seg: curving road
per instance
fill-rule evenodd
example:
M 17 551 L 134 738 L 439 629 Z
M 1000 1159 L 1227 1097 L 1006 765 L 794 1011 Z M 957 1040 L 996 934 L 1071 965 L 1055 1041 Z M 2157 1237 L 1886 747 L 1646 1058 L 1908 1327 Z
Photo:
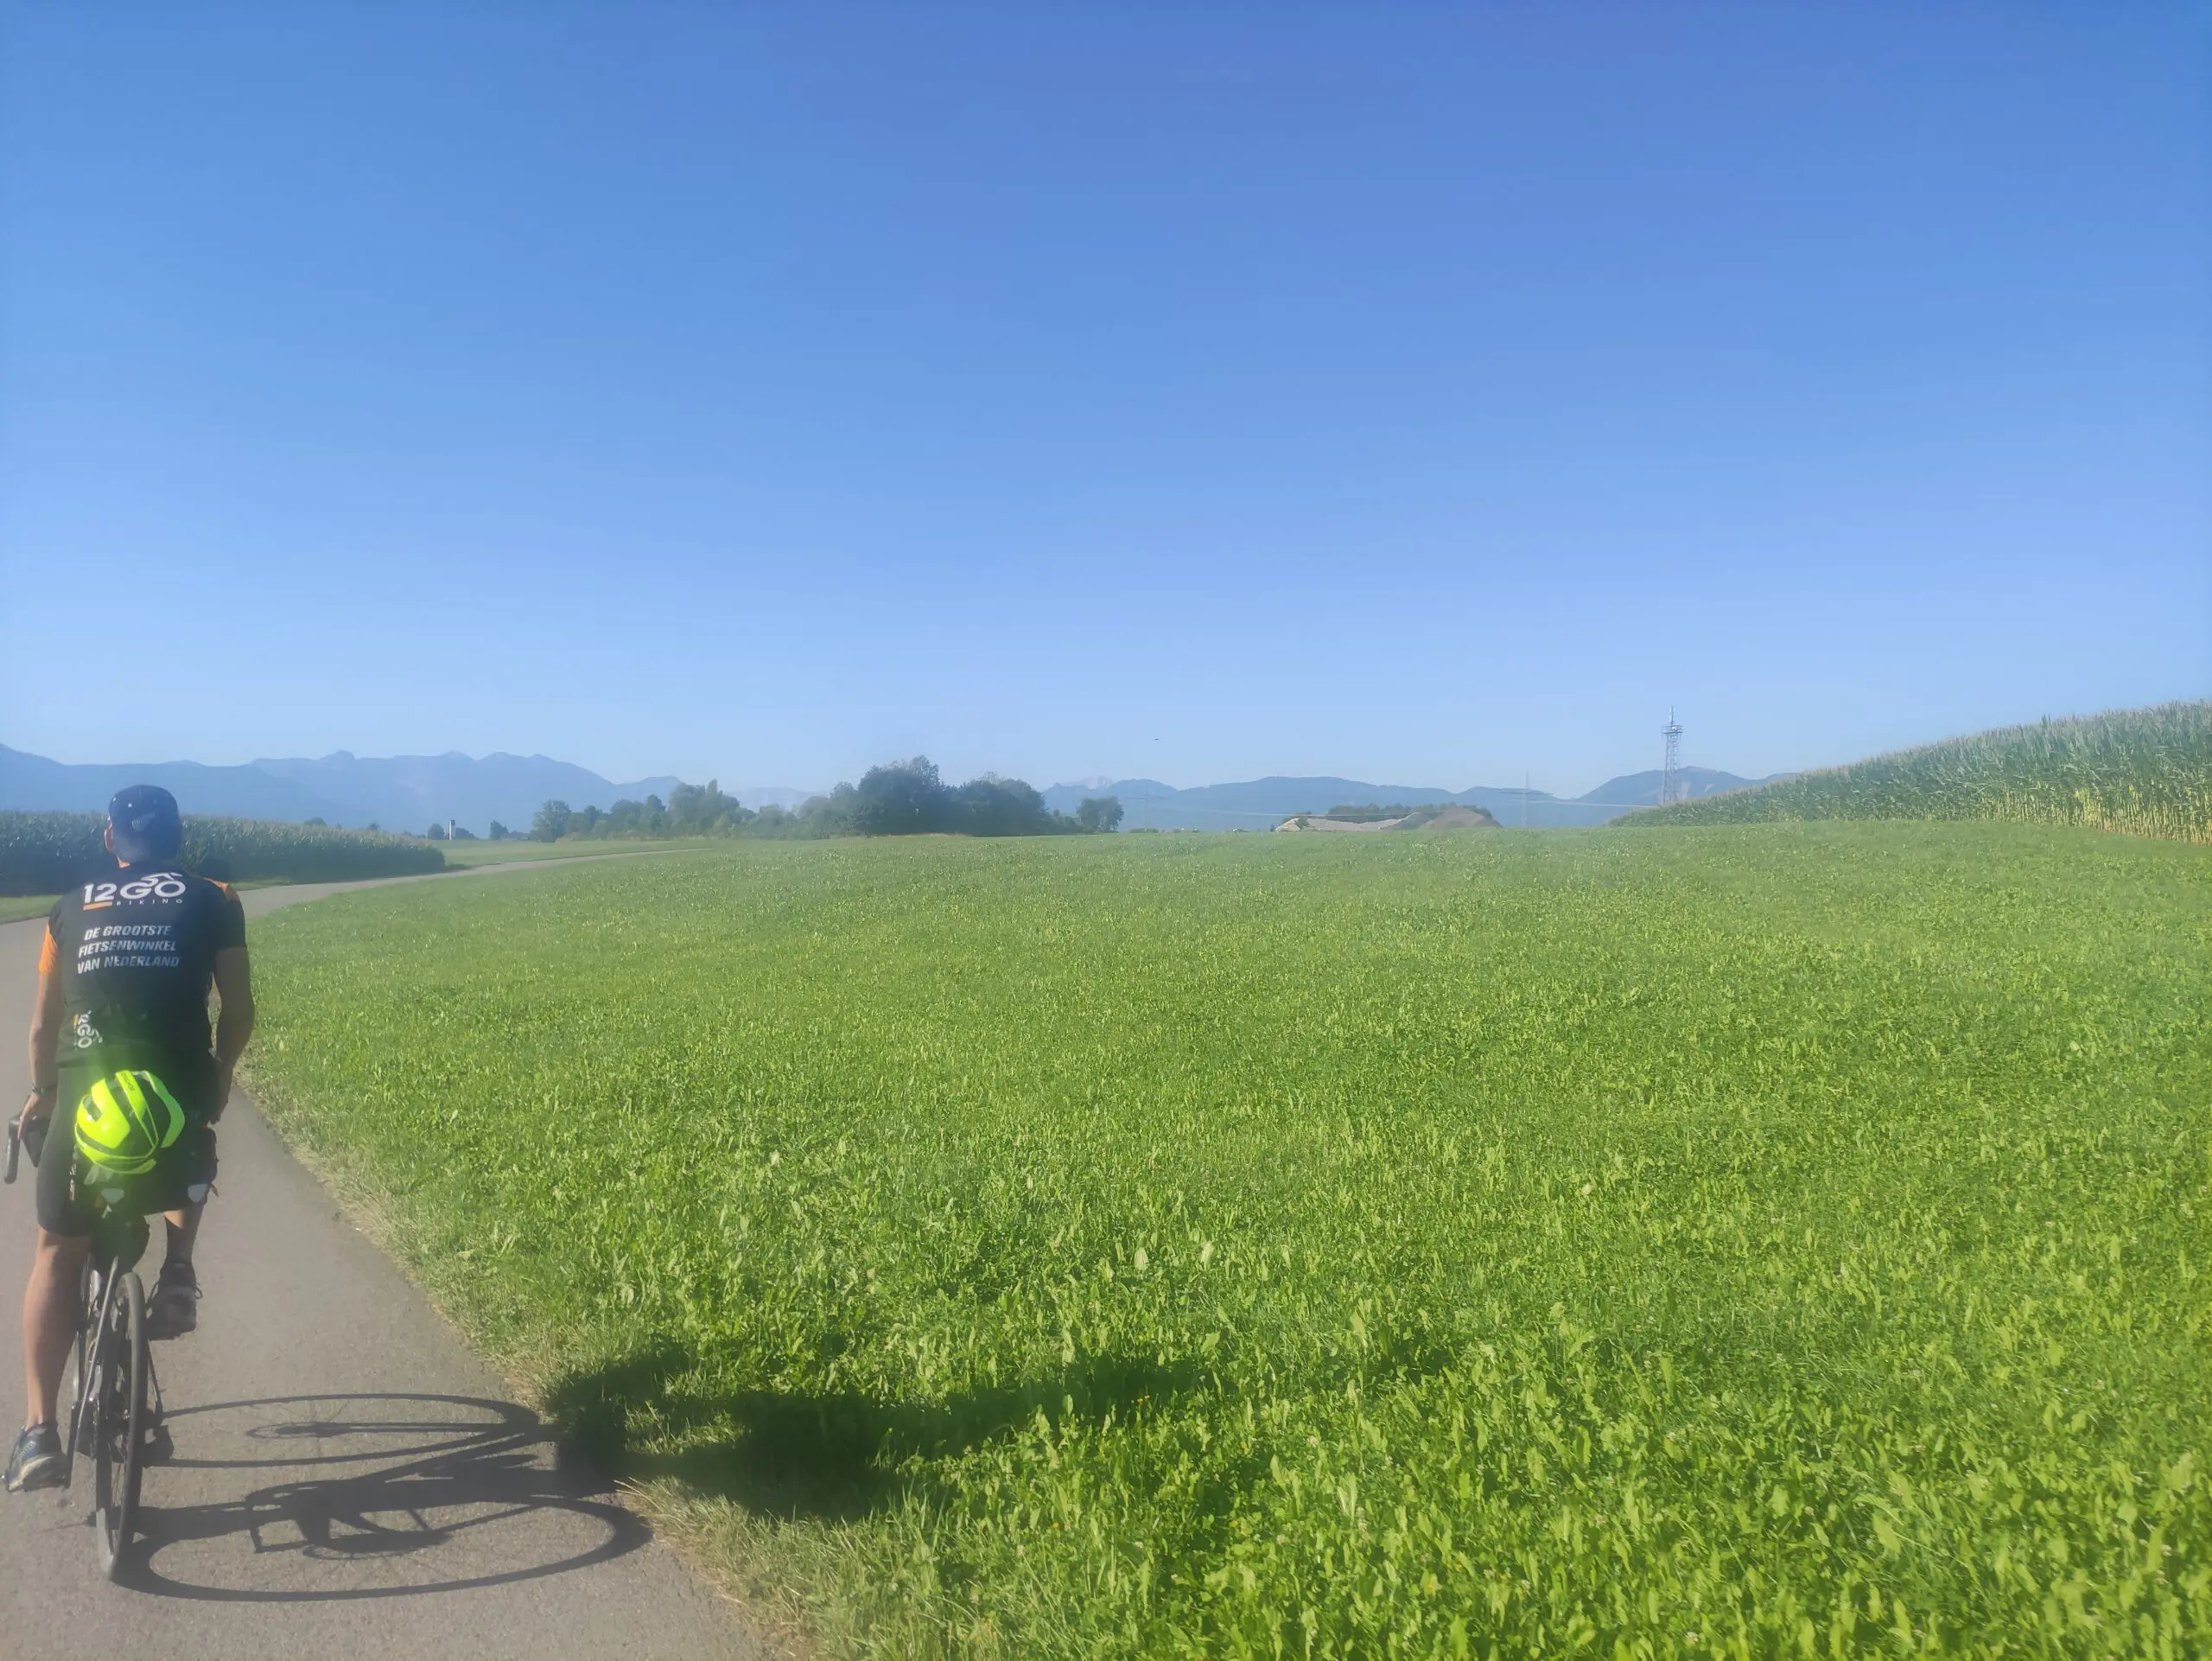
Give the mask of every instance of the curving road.
M 44 1661 L 130 1653 L 236 1661 L 319 1658 L 754 1658 L 767 1653 L 736 1609 L 700 1588 L 592 1473 L 565 1463 L 542 1429 L 291 1157 L 241 1093 L 222 1123 L 220 1180 L 197 1254 L 206 1293 L 197 1333 L 155 1349 L 170 1410 L 175 1456 L 146 1473 L 143 1541 L 124 1586 L 99 1580 L 87 1520 L 89 1473 L 64 1492 L 0 1496 L 0 1658 Z M 32 1241 L 32 1182 L 0 1189 L 0 1416 L 10 1438 L 23 1413 L 16 1317 Z M 0 926 L 0 1100 L 10 1114 L 29 1086 L 25 1045 L 42 920 Z M 334 893 L 329 886 L 247 890 L 249 916 Z M 513 880 L 532 867 L 512 864 L 430 880 Z M 143 1272 L 158 1265 L 159 1227 Z

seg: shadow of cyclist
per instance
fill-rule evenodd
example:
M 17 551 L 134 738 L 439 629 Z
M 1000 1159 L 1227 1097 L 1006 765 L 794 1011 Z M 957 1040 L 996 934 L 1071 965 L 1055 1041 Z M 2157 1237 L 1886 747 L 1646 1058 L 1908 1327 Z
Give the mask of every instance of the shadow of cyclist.
M 215 1503 L 167 1506 L 148 1503 L 139 1514 L 142 1536 L 120 1580 L 137 1591 L 178 1598 L 262 1603 L 374 1599 L 457 1591 L 559 1575 L 625 1555 L 646 1541 L 645 1526 L 610 1499 L 607 1484 L 560 1452 L 537 1416 L 512 1403 L 454 1397 L 384 1394 L 308 1396 L 226 1403 L 180 1410 L 168 1416 L 175 1453 L 150 1471 L 146 1500 L 157 1500 L 162 1471 L 314 1472 Z M 236 1540 L 264 1581 L 270 1556 L 291 1553 L 295 1566 L 283 1587 L 221 1585 L 222 1543 Z M 404 1563 L 408 1572 L 367 1585 L 346 1569 Z M 251 1420 L 242 1432 L 212 1434 L 220 1415 Z M 245 1456 L 219 1456 L 241 1441 Z

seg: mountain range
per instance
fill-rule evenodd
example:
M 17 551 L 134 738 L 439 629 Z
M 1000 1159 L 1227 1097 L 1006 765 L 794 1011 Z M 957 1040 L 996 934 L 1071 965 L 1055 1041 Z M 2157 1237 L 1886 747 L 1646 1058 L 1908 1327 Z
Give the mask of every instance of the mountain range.
M 124 784 L 153 783 L 171 790 L 187 812 L 298 822 L 315 817 L 332 824 L 421 832 L 433 823 L 457 822 L 482 836 L 495 819 L 515 830 L 526 829 L 540 805 L 550 799 L 605 809 L 615 800 L 665 794 L 680 781 L 668 775 L 618 783 L 582 767 L 541 755 L 525 757 L 499 753 L 475 759 L 454 751 L 440 755 L 363 758 L 342 750 L 320 758 L 265 759 L 235 767 L 184 762 L 67 765 L 0 745 L 0 810 L 99 811 Z M 806 792 L 763 786 L 734 792 L 749 806 L 802 801 Z
M 68 765 L 0 746 L 0 810 L 99 811 L 124 784 L 154 782 L 172 790 L 186 811 L 296 822 L 313 818 L 339 824 L 421 831 L 433 823 L 457 822 L 482 835 L 494 820 L 521 830 L 546 799 L 605 808 L 617 799 L 665 796 L 680 781 L 670 775 L 617 783 L 582 767 L 541 755 L 358 757 L 344 750 L 318 758 L 263 759 L 236 767 L 184 762 Z M 1618 777 L 1576 799 L 1495 786 L 1462 789 L 1372 784 L 1336 776 L 1275 778 L 1179 789 L 1146 778 L 1058 784 L 1042 792 L 1049 807 L 1070 813 L 1087 796 L 1115 795 L 1125 807 L 1124 829 L 1269 830 L 1285 818 L 1344 804 L 1465 804 L 1488 809 L 1503 826 L 1590 825 L 1657 801 L 1661 775 L 1656 770 Z M 1764 781 L 1693 767 L 1681 773 L 1691 796 L 1700 797 Z M 786 786 L 730 786 L 746 806 L 796 805 L 813 792 Z
M 1487 809 L 1503 826 L 1554 827 L 1598 824 L 1637 807 L 1657 805 L 1662 773 L 1656 770 L 1613 778 L 1580 798 L 1562 799 L 1541 791 L 1478 786 L 1455 792 L 1437 787 L 1373 784 L 1338 777 L 1270 777 L 1251 781 L 1179 789 L 1146 778 L 1057 785 L 1043 792 L 1048 807 L 1071 813 L 1086 796 L 1115 795 L 1124 807 L 1123 829 L 1268 830 L 1294 814 L 1321 813 L 1338 805 L 1417 805 L 1458 803 Z M 1701 767 L 1686 767 L 1678 777 L 1694 798 L 1767 782 Z

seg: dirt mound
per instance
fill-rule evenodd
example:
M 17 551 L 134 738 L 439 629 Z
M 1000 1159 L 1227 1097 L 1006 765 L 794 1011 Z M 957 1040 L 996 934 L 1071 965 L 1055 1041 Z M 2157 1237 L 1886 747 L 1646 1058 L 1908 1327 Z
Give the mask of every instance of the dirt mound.
M 1417 810 L 1389 827 L 1397 830 L 1486 829 L 1498 828 L 1497 820 L 1485 809 L 1454 803 L 1433 809 Z

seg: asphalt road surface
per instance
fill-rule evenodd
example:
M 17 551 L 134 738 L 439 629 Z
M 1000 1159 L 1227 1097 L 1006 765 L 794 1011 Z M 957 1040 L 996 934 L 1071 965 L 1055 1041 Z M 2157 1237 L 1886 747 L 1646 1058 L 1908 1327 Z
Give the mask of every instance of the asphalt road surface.
M 196 1254 L 205 1294 L 197 1332 L 154 1347 L 172 1429 L 175 1456 L 145 1473 L 140 1540 L 122 1585 L 100 1580 L 89 1524 L 90 1466 L 80 1460 L 73 1489 L 0 1497 L 0 1657 L 9 1661 L 82 1661 L 121 1655 L 311 1661 L 324 1658 L 753 1658 L 763 1652 L 737 1609 L 702 1588 L 590 1472 L 563 1461 L 545 1432 L 289 1154 L 243 1094 L 234 1095 L 220 1128 L 220 1174 Z M 34 1183 L 26 1161 L 22 1181 L 0 1190 L 0 1417 L 10 1439 L 23 1414 L 17 1315 L 32 1245 Z M 12 1115 L 28 1088 L 27 1033 L 42 919 L 0 926 L 0 1110 Z M 300 885 L 246 891 L 249 917 L 333 892 Z M 430 881 L 521 881 L 530 868 L 507 865 Z M 161 1255 L 159 1222 L 142 1271 L 149 1280 Z

